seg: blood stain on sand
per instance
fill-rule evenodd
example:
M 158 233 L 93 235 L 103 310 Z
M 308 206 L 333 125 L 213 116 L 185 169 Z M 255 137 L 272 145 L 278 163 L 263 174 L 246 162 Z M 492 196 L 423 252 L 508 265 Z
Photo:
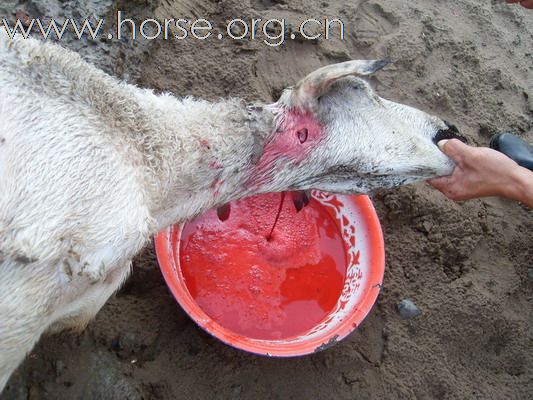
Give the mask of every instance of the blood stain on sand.
M 277 340 L 297 336 L 304 333 L 318 324 L 334 309 L 344 286 L 347 263 L 346 254 L 340 231 L 333 217 L 317 200 L 311 199 L 309 206 L 298 213 L 289 197 L 281 198 L 283 205 L 276 228 L 269 239 L 268 237 L 280 205 L 280 193 L 246 198 L 233 203 L 228 220 L 221 221 L 213 210 L 185 225 L 183 230 L 180 251 L 180 261 L 185 282 L 191 295 L 205 312 L 222 326 L 238 334 L 256 339 Z

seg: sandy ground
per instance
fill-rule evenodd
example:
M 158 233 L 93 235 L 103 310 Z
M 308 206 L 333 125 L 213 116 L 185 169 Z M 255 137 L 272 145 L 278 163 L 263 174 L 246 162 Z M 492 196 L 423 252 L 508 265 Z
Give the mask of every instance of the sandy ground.
M 383 290 L 373 311 L 361 327 L 343 342 L 319 354 L 297 359 L 268 359 L 233 350 L 201 331 L 179 308 L 167 290 L 150 248 L 136 259 L 133 276 L 83 333 L 44 337 L 11 380 L 1 399 L 196 399 L 219 398 L 266 399 L 532 399 L 533 387 L 533 212 L 501 198 L 459 204 L 448 201 L 425 184 L 379 193 L 373 197 L 383 225 L 387 250 L 387 265 Z M 495 131 L 512 130 L 533 143 L 533 12 L 505 5 L 503 0 L 371 0 L 328 2 L 317 0 L 237 0 L 69 1 L 49 0 L 22 2 L 1 1 L 0 14 L 10 15 L 19 8 L 34 16 L 59 16 L 82 10 L 97 9 L 100 15 L 111 15 L 118 8 L 138 17 L 202 16 L 219 23 L 234 17 L 286 17 L 292 21 L 325 15 L 342 18 L 348 26 L 348 39 L 312 42 L 292 41 L 279 48 L 270 48 L 259 42 L 204 41 L 136 43 L 100 42 L 96 44 L 64 42 L 111 73 L 151 88 L 212 99 L 222 96 L 238 96 L 253 101 L 272 101 L 280 90 L 320 65 L 355 58 L 388 57 L 394 62 L 371 81 L 382 96 L 433 112 L 458 125 L 472 143 L 484 145 Z M 395 309 L 398 302 L 409 296 L 422 312 L 417 318 L 402 321 Z

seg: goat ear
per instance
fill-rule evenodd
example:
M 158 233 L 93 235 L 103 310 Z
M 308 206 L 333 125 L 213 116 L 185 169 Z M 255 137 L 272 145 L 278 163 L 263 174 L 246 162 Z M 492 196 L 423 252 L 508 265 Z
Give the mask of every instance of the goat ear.
M 332 84 L 337 81 L 348 76 L 360 76 L 369 75 L 381 69 L 390 62 L 387 60 L 354 60 L 323 67 L 313 72 L 300 81 L 297 85 L 283 94 L 282 99 L 284 103 L 292 108 L 299 108 L 305 110 L 314 110 L 319 97 L 326 93 Z

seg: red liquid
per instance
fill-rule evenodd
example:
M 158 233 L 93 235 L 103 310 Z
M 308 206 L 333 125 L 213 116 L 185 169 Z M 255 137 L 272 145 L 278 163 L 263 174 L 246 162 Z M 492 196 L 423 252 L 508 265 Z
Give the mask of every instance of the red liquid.
M 189 291 L 203 310 L 222 326 L 244 336 L 259 339 L 282 339 L 302 334 L 322 321 L 334 308 L 342 291 L 345 279 L 347 260 L 340 232 L 334 220 L 320 203 L 312 199 L 308 207 L 297 213 L 288 195 L 285 199 L 278 223 L 270 239 L 267 239 L 279 208 L 280 194 L 268 194 L 233 202 L 229 220 L 221 222 L 214 211 L 210 211 L 185 226 L 182 235 L 180 258 L 182 272 Z

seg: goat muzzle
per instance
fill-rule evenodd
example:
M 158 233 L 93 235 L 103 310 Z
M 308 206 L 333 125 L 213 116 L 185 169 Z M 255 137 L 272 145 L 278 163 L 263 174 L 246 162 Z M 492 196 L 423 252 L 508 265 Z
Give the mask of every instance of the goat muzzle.
M 444 120 L 446 127 L 448 128 L 439 130 L 435 136 L 434 135 L 433 141 L 436 145 L 439 141 L 447 139 L 457 139 L 463 142 L 463 143 L 467 143 L 468 142 L 466 138 L 464 136 L 460 135 L 460 133 L 456 126 L 445 121 Z

